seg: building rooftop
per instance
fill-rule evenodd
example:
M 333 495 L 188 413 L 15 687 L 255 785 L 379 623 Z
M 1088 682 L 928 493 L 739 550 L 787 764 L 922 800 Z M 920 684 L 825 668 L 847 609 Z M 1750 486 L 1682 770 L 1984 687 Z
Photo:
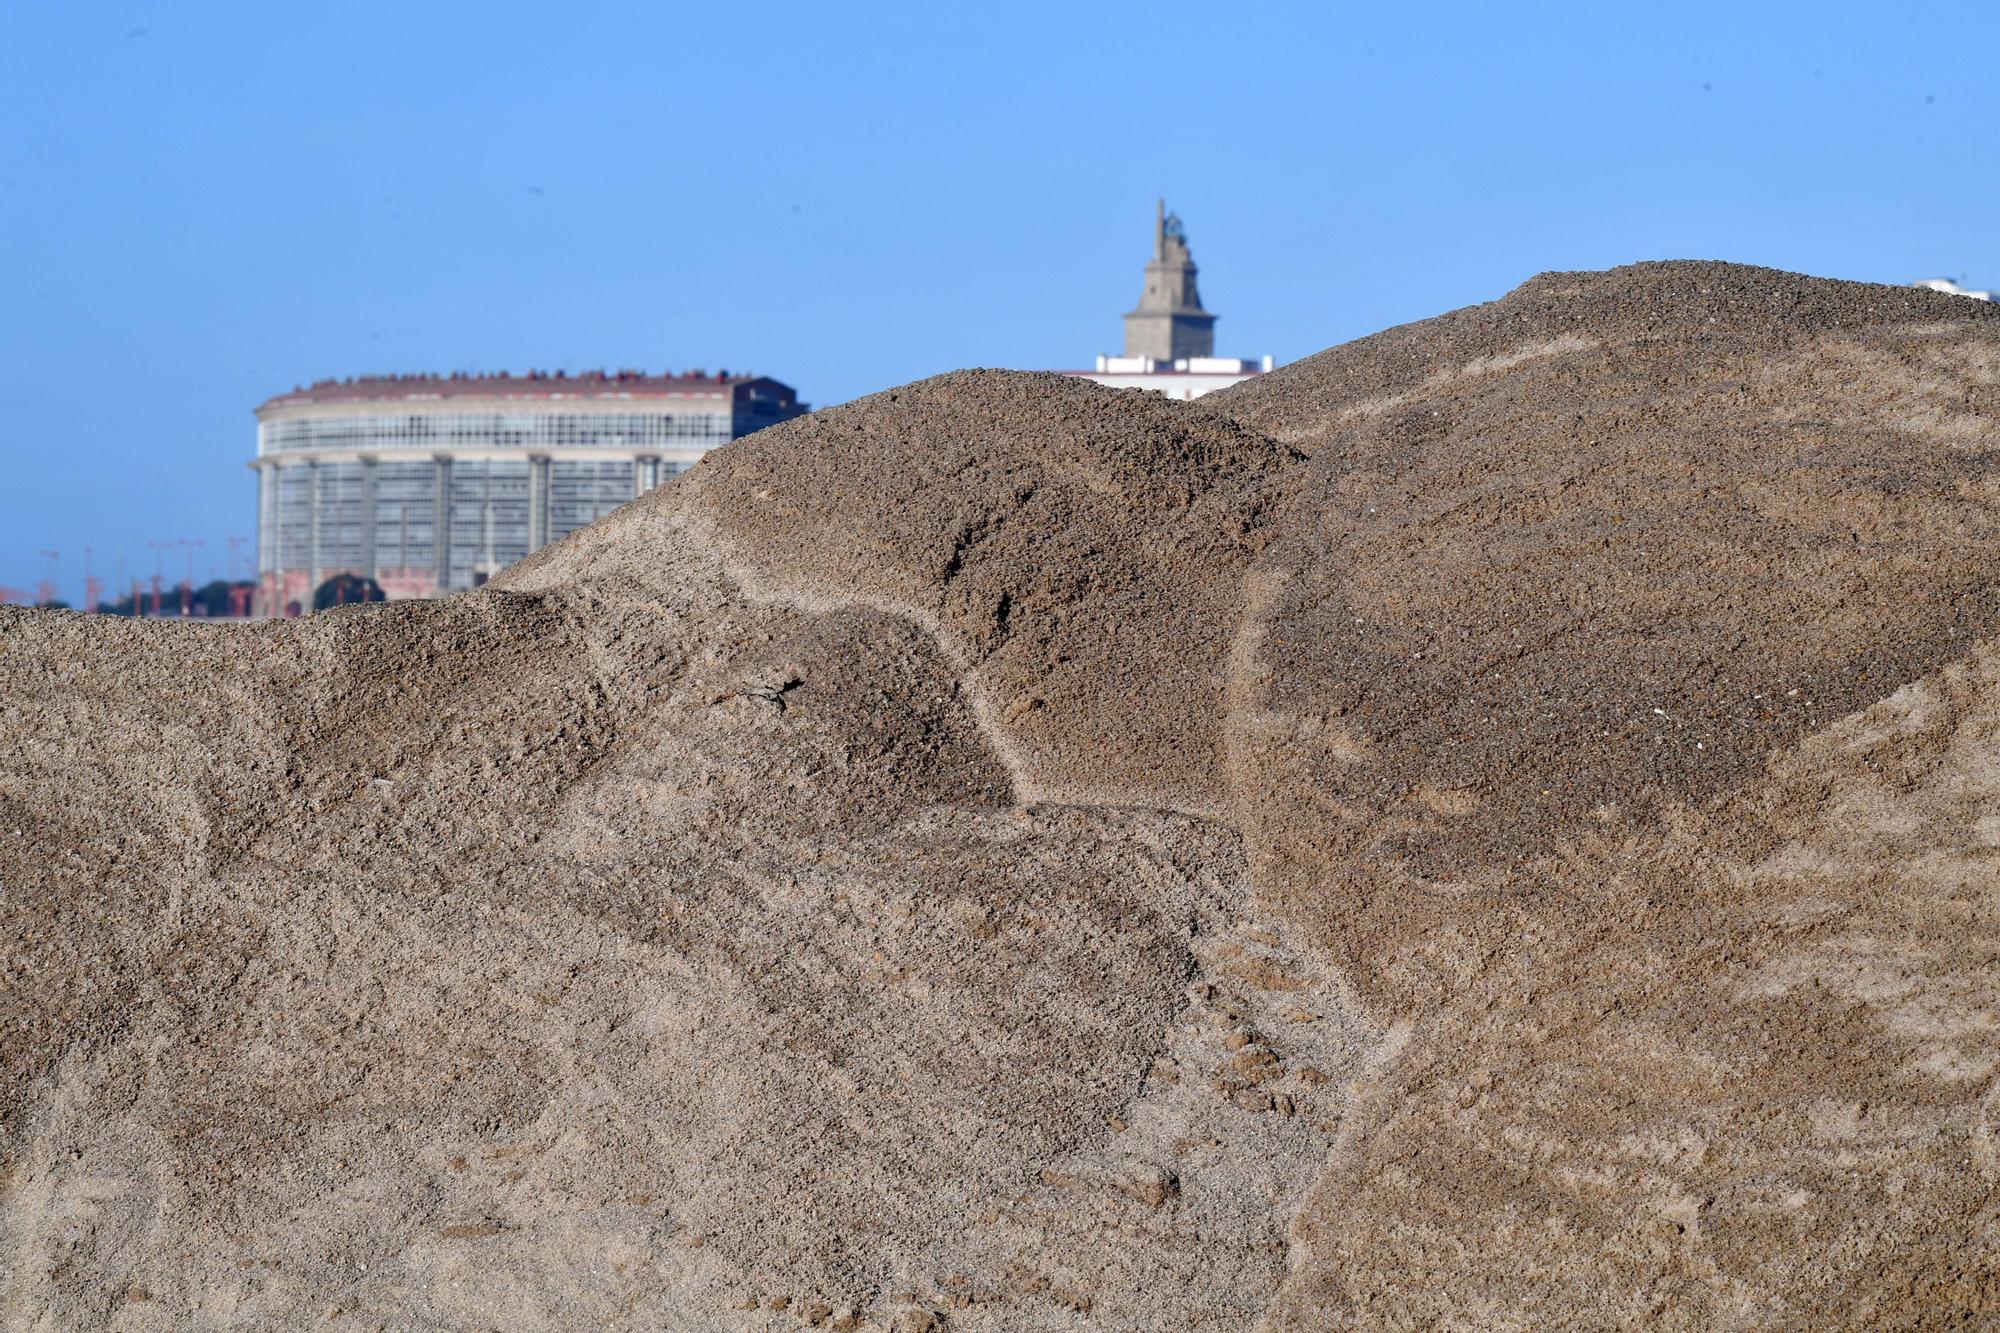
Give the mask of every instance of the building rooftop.
M 1918 279 L 1909 285 L 1943 293 L 1958 295 L 1991 303 L 1996 299 L 1993 291 L 1966 287 L 1949 278 Z
M 1206 357 L 1181 358 L 1169 361 L 1140 356 L 1113 357 L 1099 354 L 1094 370 L 1057 372 L 1075 375 L 1223 375 L 1238 377 L 1266 372 L 1274 369 L 1274 358 L 1266 356 L 1258 360 L 1240 358 Z
M 722 396 L 738 385 L 761 381 L 767 377 L 698 370 L 652 374 L 638 370 L 594 371 L 571 374 L 564 371 L 530 371 L 516 376 L 504 371 L 488 374 L 472 373 L 388 375 L 323 380 L 268 399 L 257 411 L 279 406 L 350 401 L 426 401 L 453 398 L 490 398 L 539 400 L 559 398 L 674 398 Z

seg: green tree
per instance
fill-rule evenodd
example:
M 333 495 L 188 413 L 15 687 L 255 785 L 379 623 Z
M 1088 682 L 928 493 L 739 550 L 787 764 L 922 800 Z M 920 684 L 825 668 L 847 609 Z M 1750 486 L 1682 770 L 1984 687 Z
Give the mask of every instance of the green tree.
M 217 579 L 201 586 L 194 591 L 191 598 L 196 615 L 211 617 L 228 616 L 230 604 L 230 583 Z
M 320 611 L 347 604 L 365 602 L 377 602 L 385 600 L 385 594 L 374 579 L 349 573 L 341 573 L 330 577 L 319 586 L 313 597 L 313 610 Z

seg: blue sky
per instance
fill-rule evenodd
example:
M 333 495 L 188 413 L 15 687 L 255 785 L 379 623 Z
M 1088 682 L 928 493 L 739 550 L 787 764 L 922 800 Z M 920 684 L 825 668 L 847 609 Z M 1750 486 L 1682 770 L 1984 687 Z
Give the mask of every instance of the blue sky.
M 30 587 L 59 548 L 64 595 L 80 597 L 84 545 L 106 579 L 152 572 L 148 541 L 201 538 L 197 575 L 227 571 L 226 536 L 254 534 L 253 406 L 298 382 L 376 370 L 721 366 L 775 374 L 823 405 L 957 366 L 1069 367 L 1119 347 L 1119 314 L 1136 299 L 1157 194 L 1184 216 L 1224 354 L 1295 357 L 1383 327 L 1497 296 L 1539 270 L 1709 256 L 1882 282 L 1942 274 L 2000 285 L 1994 159 L 1998 9 L 1988 5 L 1700 4 L 759 5 L 89 3 L 85 0 L 13 0 L 0 69 L 0 584 Z

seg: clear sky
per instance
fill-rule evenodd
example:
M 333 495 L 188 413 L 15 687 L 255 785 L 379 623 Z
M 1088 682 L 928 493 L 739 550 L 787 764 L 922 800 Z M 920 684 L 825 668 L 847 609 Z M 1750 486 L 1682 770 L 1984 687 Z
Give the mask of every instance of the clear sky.
M 1994 159 L 2000 7 L 1973 3 L 1275 4 L 892 4 L 128 3 L 10 0 L 0 71 L 0 583 L 29 588 L 57 548 L 64 596 L 80 600 L 84 546 L 106 579 L 152 572 L 151 540 L 202 539 L 196 574 L 227 573 L 227 536 L 254 534 L 253 406 L 298 382 L 370 371 L 721 367 L 774 374 L 822 406 L 956 366 L 1073 368 L 1119 346 L 1160 193 L 1184 216 L 1223 355 L 1295 357 L 1381 328 L 1497 296 L 1536 272 L 1671 257 L 1725 258 L 1879 282 L 1943 275 L 2000 286 Z

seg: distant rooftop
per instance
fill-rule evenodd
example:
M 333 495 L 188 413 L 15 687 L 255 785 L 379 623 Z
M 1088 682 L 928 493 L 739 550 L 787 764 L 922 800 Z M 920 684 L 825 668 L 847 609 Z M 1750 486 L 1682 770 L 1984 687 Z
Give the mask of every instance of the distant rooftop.
M 1266 356 L 1258 360 L 1209 356 L 1180 358 L 1169 361 L 1140 356 L 1115 357 L 1099 354 L 1093 371 L 1066 371 L 1058 373 L 1098 375 L 1223 375 L 1239 377 L 1263 373 L 1274 369 L 1274 358 Z
M 521 399 L 721 396 L 735 386 L 758 381 L 765 377 L 698 370 L 652 374 L 638 370 L 570 372 L 530 371 L 516 376 L 508 372 L 387 375 L 322 380 L 270 398 L 262 407 L 344 401 L 425 400 L 466 397 Z
M 1909 285 L 1943 293 L 1957 295 L 1992 303 L 1996 297 L 1993 291 L 1982 289 L 1974 289 L 1963 286 L 1949 278 L 1919 279 Z

